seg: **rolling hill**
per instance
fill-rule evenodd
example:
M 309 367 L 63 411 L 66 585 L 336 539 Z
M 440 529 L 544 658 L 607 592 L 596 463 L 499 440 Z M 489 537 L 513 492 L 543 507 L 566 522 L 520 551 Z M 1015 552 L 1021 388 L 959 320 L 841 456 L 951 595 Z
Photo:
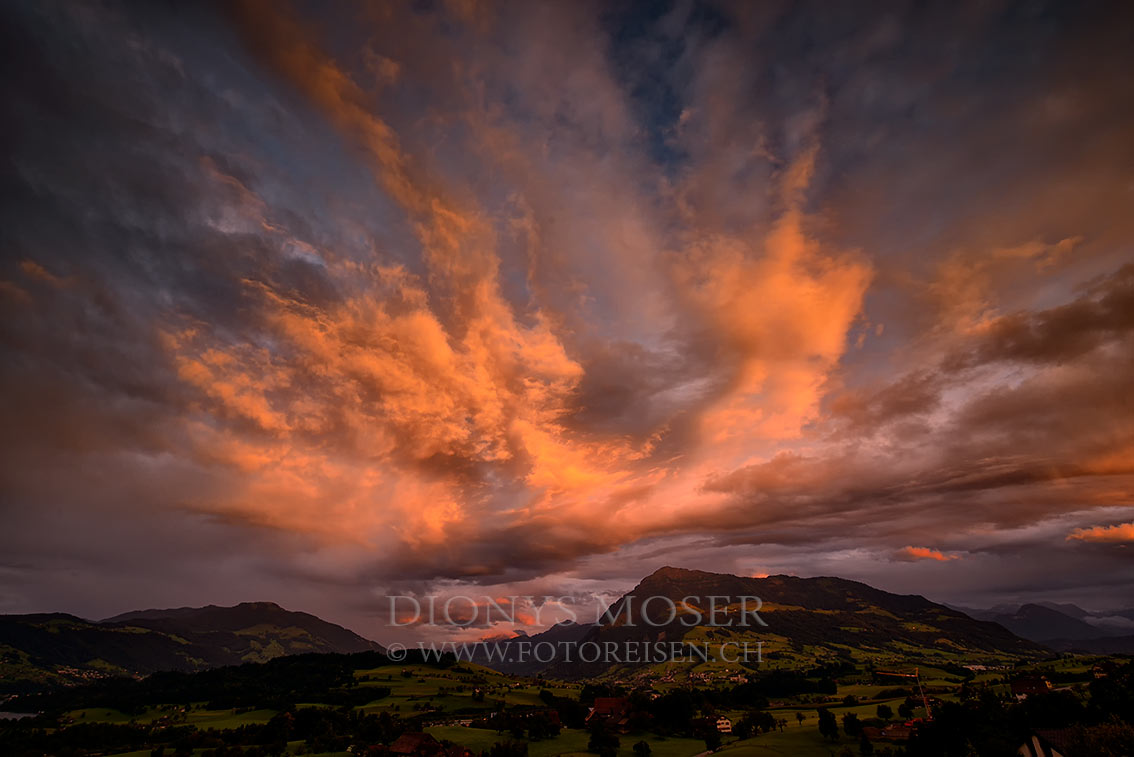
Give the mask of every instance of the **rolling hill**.
M 0 694 L 76 683 L 109 676 L 138 676 L 161 670 L 193 671 L 245 662 L 261 662 L 282 656 L 310 652 L 349 653 L 382 649 L 379 645 L 344 628 L 305 613 L 288 611 L 272 603 L 258 602 L 226 607 L 211 607 L 137 611 L 96 622 L 64 614 L 0 615 Z

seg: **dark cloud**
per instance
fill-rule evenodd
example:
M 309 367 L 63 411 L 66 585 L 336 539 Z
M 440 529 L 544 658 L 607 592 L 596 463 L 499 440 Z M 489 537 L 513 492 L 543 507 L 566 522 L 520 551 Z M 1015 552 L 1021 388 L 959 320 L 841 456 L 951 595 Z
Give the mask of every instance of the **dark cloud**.
M 4 415 L 0 607 L 108 614 L 135 606 L 268 599 L 371 625 L 383 590 L 520 586 L 589 597 L 626 587 L 664 562 L 741 572 L 837 573 L 939 598 L 1088 594 L 1099 607 L 1134 580 L 1116 527 L 1128 522 L 1134 455 L 1129 377 L 1134 374 L 1134 269 L 1129 266 L 1131 131 L 1129 8 L 1043 3 L 898 4 L 870 11 L 805 3 L 699 3 L 601 10 L 584 4 L 288 7 L 265 3 L 177 8 L 86 3 L 5 5 L 0 40 L 5 65 L 0 270 L 0 410 Z
M 1128 264 L 1115 273 L 1092 286 L 1086 295 L 1065 305 L 1036 312 L 1020 312 L 998 318 L 987 327 L 987 333 L 976 345 L 970 354 L 947 360 L 947 367 L 956 369 L 972 363 L 988 363 L 996 361 L 1015 361 L 1041 363 L 1061 363 L 1079 358 L 1108 343 L 1126 341 L 1134 326 L 1134 264 Z

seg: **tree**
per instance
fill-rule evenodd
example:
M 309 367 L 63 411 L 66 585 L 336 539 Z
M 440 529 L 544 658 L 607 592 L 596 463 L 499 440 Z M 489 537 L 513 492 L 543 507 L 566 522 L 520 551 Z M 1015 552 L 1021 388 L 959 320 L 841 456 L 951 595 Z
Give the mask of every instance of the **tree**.
M 620 740 L 616 734 L 607 730 L 604 723 L 600 721 L 595 724 L 590 733 L 590 738 L 588 742 L 587 751 L 598 754 L 602 757 L 615 757 L 620 747 Z
M 860 738 L 859 753 L 864 757 L 868 757 L 874 754 L 874 747 L 870 740 L 864 735 Z
M 1134 743 L 1134 727 L 1121 721 L 1118 717 L 1113 717 L 1109 722 L 1092 727 L 1076 726 L 1071 730 L 1070 736 L 1071 744 L 1077 749 L 1071 754 L 1088 754 L 1103 757 L 1115 757 L 1119 755 L 1130 754 L 1130 748 Z
M 767 733 L 774 729 L 778 724 L 774 716 L 765 711 L 751 711 L 746 714 L 733 725 L 732 733 L 740 739 L 746 739 L 757 735 L 761 732 Z
M 707 751 L 715 751 L 721 747 L 722 740 L 719 732 L 715 728 L 708 731 L 705 736 L 704 739 Z
M 858 718 L 857 714 L 848 712 L 844 714 L 842 720 L 844 733 L 853 738 L 860 736 L 862 732 L 862 725 Z
M 559 736 L 561 729 L 560 725 L 547 714 L 539 713 L 528 716 L 525 720 L 529 738 L 529 740 L 536 741 L 553 738 Z
M 817 709 L 819 723 L 818 724 L 819 732 L 822 737 L 826 739 L 835 740 L 839 739 L 839 730 L 835 715 L 825 708 Z
M 504 741 L 495 743 L 488 752 L 488 757 L 527 757 L 528 751 L 528 746 L 527 742 Z
M 885 704 L 879 704 L 876 709 L 877 717 L 883 720 L 889 720 L 893 718 L 893 711 L 891 707 Z
M 913 706 L 907 701 L 898 706 L 898 716 L 904 720 L 907 720 L 911 718 L 913 714 Z

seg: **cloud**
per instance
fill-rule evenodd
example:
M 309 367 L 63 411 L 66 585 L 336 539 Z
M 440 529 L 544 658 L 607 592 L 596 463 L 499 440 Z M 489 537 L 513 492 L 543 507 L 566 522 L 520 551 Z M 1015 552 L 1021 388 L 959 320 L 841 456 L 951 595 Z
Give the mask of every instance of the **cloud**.
M 895 559 L 913 562 L 925 560 L 930 560 L 940 562 L 945 562 L 960 559 L 960 555 L 943 553 L 939 550 L 925 547 L 906 546 L 895 553 Z
M 1109 526 L 1098 526 L 1087 528 L 1077 528 L 1067 535 L 1067 541 L 1077 540 L 1082 541 L 1104 543 L 1115 543 L 1122 544 L 1134 542 L 1134 523 L 1122 523 Z
M 3 443 L 3 548 L 22 572 L 5 583 L 7 605 L 89 600 L 60 585 L 69 569 L 105 576 L 125 605 L 165 602 L 160 579 L 207 574 L 193 601 L 242 586 L 347 608 L 369 619 L 374 592 L 396 586 L 562 582 L 579 592 L 616 590 L 667 558 L 750 573 L 830 571 L 894 582 L 891 559 L 916 559 L 949 590 L 1026 591 L 1041 585 L 1048 560 L 1067 567 L 1066 592 L 1105 572 L 1119 584 L 1129 576 L 1106 550 L 1079 550 L 1063 538 L 1073 525 L 1123 517 L 1134 469 L 1127 376 L 1134 372 L 1134 275 L 1127 261 L 1130 114 L 1117 105 L 1130 53 L 1109 10 L 1069 10 L 1089 44 L 1037 20 L 931 6 L 877 15 L 803 6 L 597 13 L 584 4 L 311 8 L 254 3 L 186 12 L 62 4 L 4 8 L 4 50 L 23 74 L 4 83 L 10 117 L 0 287 L 0 406 L 13 429 Z M 131 552 L 149 523 L 154 549 Z M 925 533 L 949 534 L 924 548 Z

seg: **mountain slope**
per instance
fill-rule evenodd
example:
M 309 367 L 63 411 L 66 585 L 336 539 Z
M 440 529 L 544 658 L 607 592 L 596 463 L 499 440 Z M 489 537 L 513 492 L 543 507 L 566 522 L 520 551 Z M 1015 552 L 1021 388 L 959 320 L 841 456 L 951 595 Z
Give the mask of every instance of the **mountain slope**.
M 328 622 L 308 613 L 289 611 L 269 602 L 241 603 L 232 607 L 209 606 L 198 608 L 134 611 L 103 620 L 102 625 L 120 625 L 145 628 L 180 636 L 189 635 L 236 652 L 246 661 L 260 661 L 287 654 L 310 652 L 350 653 L 363 651 L 380 650 L 380 646 L 343 627 Z
M 648 576 L 614 605 L 601 623 L 590 630 L 583 641 L 604 644 L 675 642 L 716 645 L 761 642 L 765 667 L 806 667 L 842 661 L 872 662 L 882 665 L 899 665 L 911 660 L 929 664 L 957 665 L 975 661 L 1040 656 L 1047 651 L 1039 645 L 1020 638 L 995 623 L 975 620 L 960 612 L 915 595 L 895 595 L 858 582 L 833 577 L 807 578 L 784 576 L 752 578 L 665 567 Z M 709 597 L 717 597 L 716 605 L 728 608 L 718 621 L 739 623 L 741 596 L 759 597 L 763 604 L 759 614 L 766 626 L 711 625 L 707 622 Z M 610 664 L 569 665 L 557 661 L 551 670 L 562 675 L 595 675 L 611 668 Z M 664 597 L 683 609 L 673 618 L 667 601 L 647 598 Z M 701 621 L 691 626 L 682 623 L 697 620 L 695 613 L 701 614 Z
M 1059 604 L 1048 602 L 1038 602 L 1019 606 L 1000 605 L 991 609 L 955 608 L 975 618 L 998 623 L 1019 636 L 1058 650 L 1068 649 L 1071 642 L 1099 641 L 1105 647 L 1106 638 L 1129 636 L 1134 628 L 1130 611 L 1095 612 L 1084 610 L 1072 604 Z M 1090 645 L 1079 645 L 1085 649 Z
M 1010 654 L 1039 651 L 1037 645 L 1018 638 L 993 623 L 978 621 L 918 595 L 895 595 L 859 582 L 833 577 L 803 578 L 780 575 L 763 578 L 748 578 L 666 567 L 661 569 L 645 579 L 613 608 L 614 617 L 623 612 L 623 604 L 629 596 L 642 597 L 661 595 L 677 602 L 687 595 L 706 597 L 723 594 L 736 603 L 744 595 L 757 596 L 764 603 L 759 615 L 769 625 L 760 629 L 762 633 L 787 636 L 798 642 L 820 644 L 844 643 L 851 638 L 859 644 L 885 645 L 902 641 L 917 645 L 934 646 L 938 637 L 948 638 L 951 646 L 962 645 L 974 650 Z
M 1046 601 L 1040 601 L 1035 603 L 1040 606 L 1057 611 L 1067 616 L 1082 620 L 1093 614 L 1074 604 L 1068 603 L 1058 603 Z
M 305 613 L 287 611 L 272 603 L 248 603 L 230 607 L 181 608 L 176 610 L 151 610 L 124 614 L 101 622 L 92 622 L 66 614 L 0 615 L 0 694 L 68 684 L 108 676 L 143 675 L 160 670 L 192 671 L 307 652 L 347 653 L 382 649 L 379 645 L 348 630 Z
M 1050 607 L 1037 604 L 1024 604 L 1015 613 L 993 616 L 990 620 L 998 623 L 1019 636 L 1042 643 L 1051 639 L 1065 639 L 1076 640 L 1091 639 L 1106 635 L 1104 631 L 1082 620 Z

